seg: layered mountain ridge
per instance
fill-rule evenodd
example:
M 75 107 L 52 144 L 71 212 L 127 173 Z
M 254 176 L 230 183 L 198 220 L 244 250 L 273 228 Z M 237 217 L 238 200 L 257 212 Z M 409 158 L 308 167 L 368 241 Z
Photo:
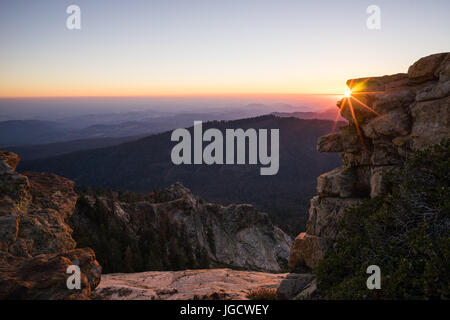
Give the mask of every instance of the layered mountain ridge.
M 72 180 L 79 186 L 88 186 L 148 193 L 180 182 L 195 194 L 220 204 L 249 203 L 253 205 L 259 210 L 268 213 L 273 222 L 290 235 L 295 235 L 304 228 L 307 220 L 308 200 L 314 193 L 314 182 L 317 176 L 341 164 L 336 154 L 319 154 L 315 149 L 316 140 L 322 135 L 332 132 L 335 125 L 332 121 L 322 120 L 305 120 L 293 118 L 282 118 L 269 115 L 232 121 L 216 121 L 203 123 L 203 129 L 216 128 L 224 133 L 226 129 L 279 129 L 280 134 L 279 147 L 279 172 L 272 176 L 260 176 L 260 165 L 237 164 L 233 165 L 174 165 L 171 159 L 171 150 L 178 142 L 171 142 L 171 131 L 146 137 L 135 141 L 112 147 L 75 152 L 50 158 L 20 162 L 19 170 L 57 173 Z M 192 126 L 187 129 L 192 133 Z

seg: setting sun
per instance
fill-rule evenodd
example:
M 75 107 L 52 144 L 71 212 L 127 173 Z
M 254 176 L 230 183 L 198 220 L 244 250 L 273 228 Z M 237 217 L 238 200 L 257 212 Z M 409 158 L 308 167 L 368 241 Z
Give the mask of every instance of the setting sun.
M 344 94 L 345 97 L 349 98 L 351 96 L 352 92 L 352 90 L 351 89 L 347 89 Z

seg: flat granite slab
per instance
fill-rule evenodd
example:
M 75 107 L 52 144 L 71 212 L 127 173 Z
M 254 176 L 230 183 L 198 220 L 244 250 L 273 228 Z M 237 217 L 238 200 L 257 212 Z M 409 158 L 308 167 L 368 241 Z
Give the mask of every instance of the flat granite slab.
M 219 299 L 248 300 L 247 294 L 252 290 L 260 288 L 271 288 L 275 289 L 279 287 L 281 282 L 286 279 L 288 273 L 276 274 L 259 272 L 225 269 L 209 269 L 174 271 L 163 271 L 165 272 L 154 271 L 138 273 L 124 273 L 106 274 L 102 275 L 100 284 L 96 289 L 94 294 L 96 299 L 112 300 L 145 300 L 149 299 L 178 300 Z

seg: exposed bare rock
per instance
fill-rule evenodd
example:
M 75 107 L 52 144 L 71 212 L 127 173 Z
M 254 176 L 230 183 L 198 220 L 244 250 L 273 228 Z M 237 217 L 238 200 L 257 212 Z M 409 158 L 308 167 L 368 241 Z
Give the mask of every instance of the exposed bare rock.
M 318 142 L 318 150 L 322 152 L 338 152 L 345 166 L 323 174 L 318 179 L 317 189 L 318 195 L 312 199 L 306 233 L 301 233 L 295 240 L 291 248 L 290 265 L 293 269 L 304 266 L 315 267 L 339 235 L 338 223 L 346 209 L 359 204 L 364 198 L 384 195 L 391 190 L 386 178 L 401 167 L 412 150 L 425 148 L 450 137 L 450 53 L 441 53 L 422 58 L 410 67 L 407 74 L 347 80 L 347 84 L 352 90 L 352 97 L 340 100 L 337 104 L 342 110 L 341 115 L 349 121 L 348 125 L 340 128 L 340 132 L 320 138 Z
M 385 85 L 385 89 L 386 91 L 401 87 L 405 87 L 408 83 L 408 74 L 406 73 L 399 73 L 397 74 L 381 77 L 384 78 Z
M 311 204 L 309 212 L 309 218 L 307 224 L 307 233 L 329 239 L 334 240 L 338 233 L 338 221 L 347 208 L 359 205 L 362 199 L 358 198 L 350 198 L 328 197 L 323 197 L 317 196 L 311 199 Z
M 63 219 L 67 221 L 71 216 L 77 200 L 77 196 L 74 190 L 74 182 L 70 180 L 51 173 L 43 173 L 25 172 L 22 174 L 29 178 L 31 186 L 31 194 L 33 198 L 33 203 L 35 207 L 52 209 L 58 211 Z
M 346 152 L 359 153 L 363 148 L 362 144 L 358 135 L 358 131 L 355 125 L 351 124 L 347 125 L 340 128 L 340 133 L 343 146 L 343 151 Z
M 373 105 L 374 99 L 374 95 L 364 94 L 359 94 L 357 98 L 359 100 L 353 100 L 349 101 L 348 98 L 343 98 L 342 100 L 338 101 L 337 105 L 341 110 L 341 116 L 348 120 L 350 124 L 354 125 L 356 123 L 361 124 L 366 122 L 376 117 L 376 115 L 365 106 L 369 105 Z
M 392 90 L 387 91 L 369 95 L 372 99 L 372 103 L 367 105 L 380 115 L 383 115 L 390 111 L 394 110 L 403 109 L 407 109 L 409 104 L 415 101 L 416 93 L 418 89 L 423 87 L 406 87 L 402 87 L 396 88 Z M 358 93 L 355 94 L 358 96 Z
M 433 85 L 426 87 L 418 92 L 416 98 L 417 101 L 425 101 L 443 98 L 449 96 L 450 94 L 450 80 L 448 80 L 444 82 L 440 82 L 433 86 Z
M 29 180 L 26 177 L 15 172 L 16 161 L 18 158 L 12 157 L 10 153 L 2 152 L 0 155 L 0 216 L 14 214 L 18 214 L 24 210 L 25 213 L 31 201 L 30 186 Z M 9 166 L 11 162 L 13 166 Z
M 276 290 L 289 274 L 276 274 L 257 272 L 230 270 L 232 269 L 201 269 L 199 270 L 189 270 L 174 272 L 147 272 L 128 274 L 111 274 L 103 275 L 100 284 L 96 289 L 95 294 L 97 299 L 114 300 L 213 300 L 227 300 L 232 299 L 247 300 L 251 290 L 262 288 L 272 288 Z M 304 275 L 304 282 L 312 281 L 311 275 Z
M 340 151 L 339 156 L 343 162 L 346 166 L 370 166 L 371 164 L 371 148 L 366 146 L 366 147 L 362 148 L 360 152 L 341 152 Z
M 355 91 L 373 92 L 389 90 L 398 87 L 402 87 L 407 84 L 408 76 L 406 73 L 398 73 L 398 74 L 382 76 L 383 77 L 370 77 L 355 79 L 351 79 L 346 82 L 347 86 L 351 89 Z
M 304 288 L 294 299 L 295 300 L 311 300 L 315 299 L 319 297 L 317 293 L 317 280 L 315 279 Z
M 30 259 L 18 258 L 11 256 L 7 257 L 8 253 L 0 252 L 0 261 L 6 265 L 10 264 L 11 268 L 8 273 L 1 269 L 0 276 L 0 297 L 11 299 L 37 299 L 41 300 L 72 299 L 89 299 L 91 294 L 91 288 L 95 288 L 100 283 L 101 268 L 95 258 L 94 252 L 89 249 L 77 249 L 58 254 L 44 254 L 38 255 Z M 69 265 L 80 265 L 81 271 L 80 277 L 81 285 L 81 290 L 69 290 L 66 285 L 68 275 L 66 271 Z
M 377 117 L 362 126 L 363 131 L 365 136 L 369 138 L 374 139 L 382 137 L 386 137 L 402 135 L 407 134 L 410 130 L 410 121 L 408 111 L 404 109 L 400 108 L 401 109 L 395 109 L 386 113 L 381 117 Z
M 96 287 L 100 280 L 101 268 L 95 258 L 94 252 L 89 249 L 76 249 L 76 243 L 71 236 L 72 230 L 67 223 L 73 212 L 77 198 L 70 180 L 51 174 L 26 173 L 26 175 L 17 173 L 15 169 L 19 160 L 17 156 L 11 153 L 1 151 L 0 157 L 0 299 L 88 299 L 92 289 Z M 69 290 L 66 285 L 66 280 L 69 276 L 66 272 L 68 265 L 78 264 L 81 269 L 81 282 L 82 286 L 80 290 Z
M 450 95 L 445 98 L 423 102 L 419 102 L 411 106 L 411 112 L 413 120 L 411 135 L 413 139 L 412 149 L 421 149 L 440 142 L 443 138 L 448 138 L 450 134 Z
M 340 128 L 340 138 L 342 145 L 342 151 L 338 153 L 340 157 L 346 166 L 367 166 L 371 164 L 370 162 L 372 145 L 370 140 L 358 135 L 358 131 L 355 125 L 349 124 Z M 331 150 L 329 151 L 322 151 L 325 152 L 332 152 Z
M 450 58 L 450 53 L 449 51 L 443 59 L 439 66 L 436 70 L 435 73 L 435 77 L 439 79 L 442 83 L 443 82 L 450 80 L 450 79 L 446 78 L 446 76 L 449 76 Z
M 378 78 L 367 77 L 363 78 L 360 78 L 347 80 L 346 85 L 353 91 L 362 91 L 371 92 L 384 91 L 385 87 L 385 84 L 381 78 Z
M 75 230 L 75 237 L 81 239 L 96 251 L 102 264 L 107 267 L 109 272 L 152 270 L 172 270 L 229 266 L 255 270 L 274 271 L 278 272 L 287 269 L 291 238 L 270 222 L 267 214 L 257 211 L 253 206 L 246 204 L 234 204 L 226 206 L 208 202 L 192 194 L 190 190 L 178 183 L 156 192 L 149 199 L 141 201 L 128 201 L 120 199 L 113 194 L 104 195 L 86 194 L 80 200 L 71 222 Z M 123 249 L 105 248 L 99 235 L 120 239 L 123 245 Z M 117 263 L 113 265 L 114 256 L 125 252 L 127 247 L 131 248 L 130 263 L 122 266 Z M 116 247 L 121 245 L 116 242 Z
M 302 268 L 305 266 L 312 269 L 316 267 L 320 261 L 324 258 L 326 251 L 330 248 L 330 244 L 328 240 L 322 237 L 319 237 L 314 235 L 310 235 L 306 233 L 300 233 L 296 238 L 291 248 L 289 260 L 289 265 L 294 271 L 298 268 Z
M 353 168 L 340 167 L 342 168 L 337 168 L 329 172 L 325 173 L 318 177 L 317 182 L 317 190 L 318 194 L 322 196 L 341 197 L 343 198 L 350 197 L 355 193 L 356 172 L 357 171 Z
M 317 150 L 320 152 L 340 152 L 344 151 L 342 142 L 341 135 L 340 133 L 333 133 L 320 137 L 318 141 Z
M 314 281 L 314 276 L 311 274 L 300 274 L 292 273 L 287 275 L 285 279 L 281 281 L 280 285 L 277 289 L 277 298 L 281 300 L 290 300 L 297 296 L 301 292 Z
M 401 156 L 398 152 L 397 148 L 392 142 L 391 138 L 380 138 L 372 140 L 373 145 L 373 149 L 371 159 L 371 165 L 376 166 L 396 165 L 401 163 L 403 160 Z
M 409 83 L 421 83 L 426 81 L 436 79 L 435 73 L 438 68 L 443 61 L 447 54 L 448 53 L 438 53 L 424 57 L 420 59 L 411 66 L 409 67 L 408 72 Z
M 438 68 L 435 73 L 435 76 L 438 77 L 440 82 L 446 82 L 450 80 L 450 53 L 448 53 L 441 64 Z
M 5 151 L 1 151 L 0 149 L 0 158 L 3 162 L 4 160 L 8 166 L 13 170 L 15 170 L 20 160 L 19 156 L 16 154 L 11 152 Z

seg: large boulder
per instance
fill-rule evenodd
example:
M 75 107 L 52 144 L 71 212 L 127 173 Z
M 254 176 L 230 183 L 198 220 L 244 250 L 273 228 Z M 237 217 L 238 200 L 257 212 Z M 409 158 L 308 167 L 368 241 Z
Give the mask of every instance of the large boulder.
M 55 175 L 43 173 L 32 173 L 20 174 L 14 171 L 19 161 L 18 155 L 0 150 L 0 299 L 89 299 L 91 292 L 99 283 L 102 269 L 96 260 L 94 252 L 90 249 L 76 249 L 76 243 L 72 237 L 72 230 L 67 223 L 73 212 L 78 197 L 73 190 L 74 182 Z M 67 287 L 66 281 L 69 276 L 66 269 L 71 265 L 78 265 L 81 270 L 81 288 L 72 290 Z
M 418 88 L 423 88 L 421 87 L 411 87 L 400 87 L 396 89 L 369 95 L 372 99 L 370 104 L 368 106 L 374 111 L 377 116 L 384 116 L 388 112 L 394 110 L 408 109 L 409 104 L 415 101 L 415 99 Z
M 29 259 L 18 259 L 3 252 L 0 253 L 0 261 L 6 265 L 10 264 L 10 270 L 1 270 L 0 275 L 0 297 L 10 299 L 25 299 L 42 300 L 73 299 L 82 300 L 89 299 L 93 290 L 97 287 L 100 281 L 101 272 L 101 268 L 96 260 L 94 252 L 89 249 L 76 249 L 61 253 L 53 254 L 41 254 Z M 80 290 L 74 289 L 68 289 L 66 282 L 68 277 L 67 270 L 70 265 L 79 265 L 81 270 L 80 278 L 81 286 Z M 15 259 L 15 263 L 11 264 Z
M 390 136 L 394 137 L 399 135 L 403 135 L 407 134 L 410 130 L 410 125 L 411 127 L 408 111 L 404 109 L 400 108 L 399 109 L 395 109 L 386 113 L 382 116 L 377 117 L 362 126 L 362 129 L 365 136 L 372 139 L 376 139 L 381 137 Z
M 356 171 L 354 168 L 340 167 L 319 176 L 317 180 L 317 191 L 320 196 L 332 196 L 345 198 L 350 197 L 355 193 L 356 181 L 355 177 L 356 175 Z
M 317 287 L 317 279 L 315 279 L 307 285 L 299 294 L 295 296 L 294 300 L 311 300 L 315 299 L 320 298 Z
M 313 274 L 304 273 L 306 274 L 300 274 L 292 273 L 287 275 L 285 279 L 281 281 L 280 285 L 277 289 L 277 298 L 281 300 L 290 300 L 297 296 L 301 292 L 309 285 L 313 282 L 314 278 Z
M 436 77 L 435 73 L 438 68 L 443 61 L 447 54 L 448 53 L 440 53 L 436 54 L 433 54 L 422 58 L 417 61 L 411 66 L 409 67 L 408 72 L 409 83 L 422 83 L 426 81 L 435 79 Z
M 290 268 L 295 271 L 299 268 L 307 267 L 312 269 L 316 267 L 320 261 L 324 258 L 325 254 L 330 248 L 330 243 L 327 239 L 304 233 L 300 233 L 295 239 L 290 251 L 289 264 Z
M 317 150 L 320 152 L 343 152 L 344 150 L 343 144 L 342 141 L 342 137 L 340 133 L 333 133 L 320 137 L 317 144 Z
M 450 80 L 446 80 L 448 81 L 443 81 L 438 83 L 434 85 L 428 86 L 422 89 L 417 93 L 416 98 L 417 101 L 425 101 L 444 98 L 450 95 Z

